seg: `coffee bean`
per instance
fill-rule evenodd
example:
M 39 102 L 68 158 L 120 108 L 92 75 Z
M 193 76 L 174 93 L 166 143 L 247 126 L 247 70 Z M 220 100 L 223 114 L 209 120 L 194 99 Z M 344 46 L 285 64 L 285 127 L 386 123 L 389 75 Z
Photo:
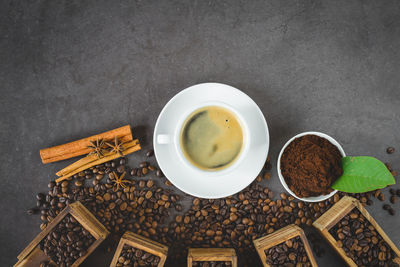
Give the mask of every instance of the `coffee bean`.
M 395 152 L 395 148 L 393 147 L 388 147 L 386 150 L 387 153 L 389 154 L 393 154 Z
M 148 166 L 148 162 L 144 161 L 145 162 L 141 162 L 139 165 L 140 168 L 144 168 Z
M 147 151 L 146 154 L 147 157 L 152 157 L 154 155 L 154 151 L 155 150 L 151 149 Z
M 39 209 L 37 208 L 31 208 L 27 210 L 27 214 L 29 215 L 38 214 L 39 213 Z
M 394 195 L 393 194 L 390 198 L 390 202 L 393 204 L 397 203 L 398 199 L 398 197 Z
M 395 215 L 395 209 L 394 211 L 391 207 L 388 211 L 390 215 L 393 215 L 391 216 Z
M 384 204 L 383 207 L 384 210 L 389 210 L 391 208 L 390 205 L 386 204 Z
M 123 165 L 119 165 L 117 168 L 117 172 L 119 173 L 123 173 L 125 170 L 125 166 Z
M 164 176 L 161 170 L 159 168 L 156 172 L 156 176 L 159 177 L 163 177 Z

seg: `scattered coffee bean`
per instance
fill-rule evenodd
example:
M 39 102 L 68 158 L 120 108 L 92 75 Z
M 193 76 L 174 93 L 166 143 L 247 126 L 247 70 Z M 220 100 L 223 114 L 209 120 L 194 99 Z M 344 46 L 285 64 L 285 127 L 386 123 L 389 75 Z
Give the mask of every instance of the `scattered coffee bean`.
M 156 172 L 156 176 L 159 177 L 163 177 L 164 176 L 161 170 L 159 168 Z
M 386 150 L 387 153 L 389 154 L 393 154 L 395 152 L 395 148 L 393 147 L 388 147 Z
M 154 151 L 155 150 L 151 149 L 147 151 L 146 154 L 147 157 L 152 157 L 154 155 Z
M 31 208 L 27 210 L 27 214 L 29 215 L 38 214 L 39 213 L 39 209 L 34 207 L 35 208 Z
M 396 195 L 392 195 L 390 198 L 390 202 L 393 204 L 397 203 L 398 199 L 398 198 Z

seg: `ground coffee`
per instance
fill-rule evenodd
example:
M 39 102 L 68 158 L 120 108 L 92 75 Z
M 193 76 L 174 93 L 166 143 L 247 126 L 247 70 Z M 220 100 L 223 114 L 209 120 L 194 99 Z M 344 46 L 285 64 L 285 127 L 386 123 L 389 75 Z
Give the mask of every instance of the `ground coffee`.
M 282 155 L 281 160 L 281 172 L 289 188 L 299 197 L 307 197 L 323 195 L 327 194 L 332 191 L 331 186 L 336 179 L 342 175 L 341 158 L 343 157 L 337 147 L 330 143 L 327 139 L 314 135 L 307 135 L 295 139 L 287 146 Z

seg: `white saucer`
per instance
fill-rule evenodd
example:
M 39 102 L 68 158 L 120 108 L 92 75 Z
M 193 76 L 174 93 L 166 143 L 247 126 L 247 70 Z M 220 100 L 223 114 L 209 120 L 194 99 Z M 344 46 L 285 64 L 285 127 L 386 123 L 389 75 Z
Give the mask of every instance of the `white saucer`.
M 243 92 L 233 87 L 224 84 L 214 83 L 205 83 L 192 86 L 175 95 L 166 105 L 161 112 L 157 120 L 154 131 L 153 144 L 157 161 L 164 175 L 179 189 L 193 196 L 204 198 L 218 198 L 230 196 L 240 191 L 249 185 L 256 177 L 264 166 L 269 148 L 269 134 L 267 124 L 261 111 L 255 102 Z M 176 137 L 183 120 L 196 108 L 207 103 L 213 103 L 228 107 L 237 113 L 246 133 L 244 149 L 234 164 L 226 169 L 214 172 L 201 170 L 187 162 L 179 149 L 179 143 L 176 138 L 169 144 L 158 144 L 157 135 L 168 135 Z

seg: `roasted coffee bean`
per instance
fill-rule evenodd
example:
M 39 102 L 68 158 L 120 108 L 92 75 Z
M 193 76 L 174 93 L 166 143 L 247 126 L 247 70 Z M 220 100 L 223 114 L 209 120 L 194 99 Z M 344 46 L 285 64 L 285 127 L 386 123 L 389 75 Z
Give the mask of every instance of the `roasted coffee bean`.
M 147 157 L 152 157 L 154 155 L 154 151 L 155 150 L 151 149 L 147 151 L 146 154 Z
M 27 214 L 29 215 L 38 214 L 40 210 L 37 208 L 31 208 L 27 210 Z
M 117 168 L 117 172 L 119 173 L 123 173 L 125 170 L 125 166 L 123 165 L 119 165 Z
M 391 209 L 391 206 L 387 204 L 384 204 L 383 207 L 384 210 L 388 210 Z
M 398 199 L 398 197 L 394 195 L 393 194 L 390 198 L 390 202 L 393 204 L 397 203 Z
M 132 170 L 131 168 L 130 175 L 132 176 L 136 176 L 137 170 L 138 169 L 134 168 Z
M 140 168 L 144 168 L 148 166 L 148 162 L 144 161 L 145 162 L 141 162 L 139 165 Z
M 395 152 L 395 148 L 393 147 L 388 147 L 386 150 L 387 153 L 389 154 L 393 154 Z
M 391 216 L 395 215 L 395 210 L 391 208 L 388 210 L 388 211 L 390 215 L 393 215 Z
M 161 170 L 159 168 L 156 172 L 156 176 L 159 177 L 163 177 L 164 176 Z
M 400 189 L 397 189 L 396 191 L 396 195 L 400 197 Z
M 45 195 L 42 193 L 38 193 L 36 196 L 37 200 L 39 201 L 43 201 L 45 199 Z

